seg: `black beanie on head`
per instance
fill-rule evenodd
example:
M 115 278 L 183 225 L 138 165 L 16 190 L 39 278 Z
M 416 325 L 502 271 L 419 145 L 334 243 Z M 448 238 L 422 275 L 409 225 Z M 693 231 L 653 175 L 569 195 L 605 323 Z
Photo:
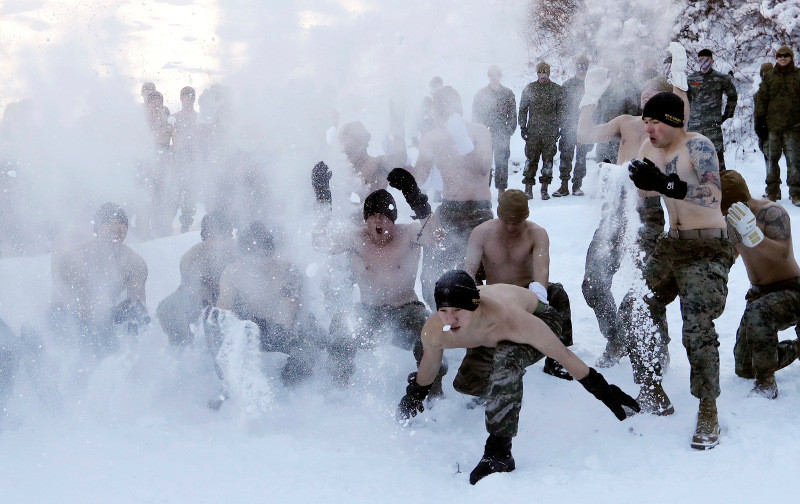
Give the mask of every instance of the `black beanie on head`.
M 393 222 L 397 220 L 397 206 L 394 198 L 389 192 L 383 189 L 379 189 L 371 193 L 364 201 L 363 214 L 365 222 L 371 216 L 375 214 L 380 214 L 386 216 Z
M 654 119 L 676 128 L 682 128 L 684 124 L 684 103 L 682 98 L 671 92 L 662 92 L 655 95 L 648 100 L 643 108 L 642 117 Z
M 440 277 L 435 284 L 434 296 L 437 310 L 446 307 L 451 307 L 474 311 L 478 308 L 480 301 L 480 293 L 474 280 L 468 273 L 462 270 L 451 270 Z
M 96 233 L 99 227 L 110 222 L 118 222 L 128 226 L 128 219 L 125 211 L 121 206 L 112 202 L 107 202 L 100 207 L 95 213 L 92 222 L 95 233 Z

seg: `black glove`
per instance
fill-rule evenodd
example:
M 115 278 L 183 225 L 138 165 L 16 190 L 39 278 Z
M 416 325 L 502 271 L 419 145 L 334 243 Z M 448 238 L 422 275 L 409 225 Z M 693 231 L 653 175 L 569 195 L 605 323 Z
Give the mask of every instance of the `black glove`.
M 634 183 L 637 188 L 644 190 L 654 190 L 668 197 L 675 199 L 684 199 L 687 193 L 688 184 L 680 179 L 676 172 L 668 176 L 659 170 L 653 162 L 646 158 L 642 161 L 635 159 L 632 159 L 628 168 L 630 178 Z
M 520 131 L 522 139 L 527 141 L 529 137 L 529 135 L 528 128 L 525 126 L 520 126 Z
M 754 129 L 756 134 L 761 141 L 765 141 L 769 138 L 769 133 L 767 123 L 765 117 L 757 117 L 754 121 Z
M 324 161 L 320 161 L 312 168 L 312 185 L 317 201 L 323 203 L 331 204 L 330 178 L 331 180 L 332 174 Z
M 427 396 L 432 386 L 433 385 L 423 386 L 419 385 L 416 381 L 417 373 L 413 372 L 408 377 L 409 384 L 406 389 L 406 394 L 401 400 L 397 409 L 397 416 L 399 420 L 406 420 L 417 415 L 420 412 L 424 411 L 424 400 Z
M 144 306 L 140 300 L 134 303 L 128 298 L 121 302 L 112 310 L 111 317 L 113 324 L 126 324 L 125 332 L 131 335 L 137 335 L 141 328 L 145 327 L 149 324 L 151 320 Z
M 638 413 L 640 411 L 640 407 L 635 399 L 625 393 L 615 385 L 609 385 L 603 376 L 593 368 L 590 368 L 589 374 L 579 381 L 584 387 L 589 392 L 606 405 L 615 415 L 620 421 L 625 420 L 627 416 L 622 406 L 627 407 Z
M 387 179 L 390 186 L 401 191 L 406 201 L 416 214 L 411 218 L 418 219 L 424 219 L 431 215 L 431 208 L 428 202 L 428 197 L 420 191 L 414 177 L 406 170 L 402 168 L 395 168 L 388 174 Z

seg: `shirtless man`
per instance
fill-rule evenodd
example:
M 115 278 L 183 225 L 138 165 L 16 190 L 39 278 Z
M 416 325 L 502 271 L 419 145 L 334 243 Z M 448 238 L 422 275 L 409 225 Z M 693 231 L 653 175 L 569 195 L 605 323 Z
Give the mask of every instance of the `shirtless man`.
M 722 314 L 726 302 L 728 273 L 733 262 L 733 248 L 729 242 L 726 222 L 720 210 L 721 190 L 718 161 L 713 144 L 705 137 L 696 133 L 687 133 L 684 128 L 684 100 L 672 93 L 658 93 L 645 104 L 643 118 L 648 136 L 640 148 L 639 157 L 644 160 L 633 159 L 629 167 L 630 177 L 639 189 L 661 193 L 667 208 L 670 225 L 669 233 L 659 237 L 655 249 L 646 264 L 643 274 L 650 292 L 645 299 L 654 321 L 664 317 L 667 304 L 679 296 L 683 323 L 683 341 L 691 367 L 691 394 L 700 399 L 697 427 L 690 446 L 696 449 L 710 449 L 718 444 L 720 433 L 715 399 L 720 395 L 718 337 L 713 321 Z M 645 342 L 633 362 L 634 373 L 647 374 L 647 368 L 658 364 L 654 348 L 648 348 Z M 664 391 L 653 391 L 651 387 L 661 385 L 645 382 L 641 385 L 655 395 Z
M 629 351 L 624 343 L 625 336 L 618 317 L 617 305 L 611 292 L 613 278 L 619 269 L 623 251 L 624 230 L 627 225 L 624 209 L 614 202 L 603 204 L 600 222 L 587 252 L 582 290 L 587 304 L 594 310 L 601 332 L 607 341 L 607 346 L 594 365 L 603 368 L 614 366 Z M 606 69 L 594 67 L 587 76 L 585 90 L 578 126 L 578 141 L 585 144 L 619 141 L 617 160 L 618 164 L 625 164 L 637 155 L 639 148 L 647 136 L 641 116 L 621 115 L 606 123 L 595 126 L 593 119 L 597 101 L 609 84 Z M 659 196 L 654 193 L 647 194 L 640 192 L 641 201 L 637 209 L 642 225 L 639 229 L 638 244 L 648 257 L 652 252 L 658 235 L 664 231 L 665 219 Z M 640 97 L 642 108 L 651 97 L 660 92 L 673 91 L 685 100 L 685 114 L 688 114 L 688 99 L 684 88 L 680 89 L 663 77 L 655 77 L 646 83 Z M 662 342 L 663 354 L 666 360 L 669 337 L 665 321 L 656 321 Z M 677 61 L 682 51 L 685 60 L 685 50 L 678 44 L 669 45 Z M 674 81 L 681 83 L 686 82 L 685 71 L 682 78 L 678 76 L 680 72 L 676 69 L 673 73 Z
M 559 341 L 555 334 L 558 330 L 559 317 L 552 308 L 540 301 L 532 291 L 518 286 L 498 284 L 477 287 L 471 276 L 463 270 L 453 270 L 444 275 L 436 282 L 435 293 L 437 311 L 425 323 L 422 334 L 424 353 L 417 372 L 410 375 L 406 393 L 398 407 L 398 416 L 402 421 L 424 410 L 423 401 L 440 369 L 444 349 L 468 348 L 454 382 L 455 389 L 466 394 L 486 398 L 486 426 L 489 433 L 483 457 L 470 475 L 471 485 L 492 473 L 514 471 L 515 463 L 511 453 L 511 442 L 517 431 L 522 398 L 522 387 L 525 368 L 539 360 L 545 355 L 556 360 L 591 393 L 609 407 L 620 421 L 626 418 L 625 407 L 638 411 L 637 402 L 614 385 L 609 385 L 597 371 L 588 367 Z
M 344 153 L 358 178 L 366 185 L 366 191 L 356 191 L 363 197 L 379 189 L 387 189 L 387 175 L 395 167 L 405 166 L 407 159 L 407 153 L 405 143 L 405 135 L 402 121 L 395 112 L 392 105 L 390 116 L 390 133 L 384 140 L 384 155 L 378 156 L 372 156 L 367 152 L 371 136 L 360 121 L 351 122 L 342 126 L 336 134 Z
M 97 210 L 93 219 L 94 237 L 81 245 L 53 257 L 52 271 L 53 277 L 52 312 L 53 322 L 60 331 L 69 337 L 75 335 L 78 345 L 99 355 L 110 354 L 120 347 L 116 326 L 122 324 L 127 334 L 135 334 L 150 321 L 146 308 L 145 283 L 149 272 L 143 258 L 123 243 L 128 231 L 128 220 L 123 208 L 113 203 L 106 203 Z
M 194 108 L 195 100 L 195 89 L 186 85 L 180 92 L 181 109 L 169 117 L 168 122 L 173 125 L 172 144 L 173 164 L 172 181 L 175 198 L 173 202 L 173 208 L 179 207 L 181 212 L 179 219 L 182 233 L 189 231 L 194 219 L 196 198 L 194 188 L 194 181 L 198 147 L 197 113 Z
M 236 243 L 232 236 L 233 228 L 231 221 L 225 214 L 215 211 L 204 216 L 201 223 L 201 243 L 195 245 L 182 256 L 180 263 L 181 283 L 177 290 L 159 303 L 156 312 L 157 317 L 171 344 L 181 346 L 192 344 L 193 338 L 190 325 L 196 322 L 204 307 L 216 303 L 219 292 L 220 278 L 224 269 L 237 259 Z
M 347 230 L 331 235 L 328 230 L 327 218 L 320 219 L 314 233 L 313 244 L 315 249 L 333 255 L 346 253 L 362 297 L 352 312 L 338 312 L 333 315 L 330 330 L 332 340 L 328 350 L 331 358 L 333 379 L 337 385 L 346 386 L 355 370 L 354 360 L 358 349 L 374 346 L 381 328 L 389 329 L 392 345 L 412 351 L 418 363 L 422 353 L 420 333 L 429 313 L 414 291 L 421 252 L 422 226 L 419 222 L 396 225 L 397 207 L 394 199 L 388 191 L 380 189 L 366 197 L 363 208 L 364 226 L 354 230 Z M 416 213 L 416 219 L 427 218 L 430 214 L 427 197 L 421 194 L 412 176 L 402 168 L 390 173 L 390 183 L 401 190 Z M 441 396 L 441 378 L 447 370 L 443 368 L 435 393 Z
M 435 164 L 443 178 L 442 203 L 436 211 L 443 240 L 435 247 L 426 250 L 422 270 L 423 297 L 429 306 L 433 306 L 433 290 L 436 279 L 443 273 L 454 268 L 463 268 L 469 235 L 477 225 L 493 218 L 490 189 L 490 177 L 492 166 L 492 144 L 491 133 L 485 125 L 466 122 L 463 118 L 461 99 L 457 91 L 450 86 L 445 86 L 433 93 L 433 107 L 438 126 L 421 139 L 419 154 L 413 173 L 415 180 L 427 180 Z
M 224 324 L 220 324 L 220 315 L 226 318 L 228 312 L 240 320 L 253 322 L 259 327 L 259 347 L 261 352 L 280 352 L 290 355 L 281 373 L 282 382 L 288 386 L 295 386 L 311 376 L 313 362 L 310 317 L 305 317 L 301 309 L 302 301 L 303 277 L 292 263 L 274 254 L 273 237 L 262 222 L 258 221 L 239 233 L 238 242 L 240 258 L 225 268 L 219 280 L 219 293 L 215 305 L 216 310 L 209 310 L 205 318 L 205 334 L 210 351 L 216 356 L 226 336 Z M 214 410 L 220 406 L 209 403 Z
M 482 263 L 488 284 L 510 284 L 528 288 L 538 295 L 540 300 L 554 308 L 561 318 L 561 330 L 555 333 L 565 346 L 572 346 L 572 330 L 570 306 L 568 296 L 561 283 L 549 283 L 549 238 L 546 229 L 527 219 L 529 215 L 528 198 L 524 192 L 512 188 L 499 196 L 497 210 L 498 218 L 482 223 L 473 230 L 469 240 L 465 263 L 465 271 L 474 277 Z M 548 357 L 545 361 L 544 372 L 568 380 L 573 379 L 558 362 Z
M 767 199 L 753 199 L 744 180 L 737 171 L 727 170 L 721 174 L 722 194 L 722 211 L 729 223 L 728 231 L 736 251 L 743 259 L 751 286 L 745 297 L 747 304 L 737 332 L 734 350 L 736 375 L 756 381 L 752 393 L 774 400 L 779 395 L 774 373 L 787 366 L 800 357 L 800 343 L 797 339 L 778 342 L 778 332 L 800 324 L 800 269 L 793 253 L 790 218 L 784 207 Z

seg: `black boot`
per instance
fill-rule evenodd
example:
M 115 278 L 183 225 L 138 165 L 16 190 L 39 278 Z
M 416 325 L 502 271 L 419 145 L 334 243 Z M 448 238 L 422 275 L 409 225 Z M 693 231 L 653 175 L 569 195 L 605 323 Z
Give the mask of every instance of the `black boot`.
M 470 484 L 474 485 L 480 480 L 493 473 L 502 472 L 512 472 L 515 468 L 515 462 L 511 453 L 512 438 L 500 436 L 490 435 L 487 440 L 483 457 L 470 475 Z

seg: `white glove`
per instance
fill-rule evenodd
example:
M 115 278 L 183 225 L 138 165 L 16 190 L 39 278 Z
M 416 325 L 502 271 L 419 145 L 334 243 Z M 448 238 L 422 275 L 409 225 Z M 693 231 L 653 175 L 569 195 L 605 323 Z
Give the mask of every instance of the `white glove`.
M 585 86 L 584 94 L 580 103 L 579 108 L 589 105 L 597 105 L 599 99 L 611 83 L 611 80 L 608 75 L 609 73 L 608 69 L 601 67 L 592 67 L 587 73 L 585 80 Z
M 541 283 L 537 282 L 531 282 L 527 288 L 536 294 L 540 301 L 546 304 L 550 304 L 548 302 L 547 290 Z
M 728 212 L 727 219 L 730 224 L 735 227 L 742 239 L 743 244 L 749 247 L 754 247 L 761 243 L 764 238 L 764 234 L 757 226 L 755 217 L 751 210 L 743 203 L 737 202 L 732 204 Z
M 672 57 L 669 81 L 672 85 L 685 92 L 688 91 L 688 82 L 686 72 L 688 61 L 685 48 L 678 42 L 671 42 L 668 47 L 668 50 Z
M 469 136 L 465 120 L 460 114 L 454 113 L 449 117 L 446 125 L 448 131 L 455 142 L 457 152 L 462 156 L 468 154 L 474 150 L 474 145 Z

